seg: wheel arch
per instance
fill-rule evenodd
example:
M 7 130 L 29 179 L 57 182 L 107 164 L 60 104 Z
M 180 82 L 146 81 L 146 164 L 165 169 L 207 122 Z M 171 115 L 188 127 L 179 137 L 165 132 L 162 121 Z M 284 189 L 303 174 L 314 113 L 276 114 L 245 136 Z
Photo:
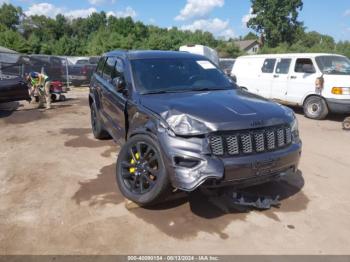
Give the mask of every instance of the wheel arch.
M 328 105 L 327 100 L 322 96 L 314 93 L 310 93 L 306 95 L 305 96 L 302 100 L 301 106 L 304 106 L 307 99 L 311 97 L 318 97 L 322 99 L 326 102 L 328 108 Z

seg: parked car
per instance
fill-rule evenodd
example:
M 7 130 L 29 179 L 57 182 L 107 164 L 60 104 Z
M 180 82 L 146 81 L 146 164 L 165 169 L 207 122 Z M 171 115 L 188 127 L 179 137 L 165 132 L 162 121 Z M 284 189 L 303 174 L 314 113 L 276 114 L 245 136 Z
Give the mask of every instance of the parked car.
M 66 68 L 61 58 L 56 56 L 36 55 L 30 55 L 29 57 L 30 61 L 30 65 L 25 67 L 25 73 L 28 73 L 32 71 L 39 72 L 45 71 L 43 72 L 48 75 L 52 81 L 58 81 L 65 82 L 67 81 L 66 76 Z
M 225 74 L 230 75 L 231 75 L 232 69 L 236 59 L 230 58 L 220 58 L 219 61 L 219 67 L 223 70 Z
M 25 81 L 21 78 L 11 78 L 9 79 L 4 79 L 0 80 L 0 103 L 16 101 L 25 100 L 30 100 L 28 89 L 28 87 Z
M 323 119 L 327 116 L 329 112 L 340 113 L 350 113 L 350 60 L 344 56 L 332 54 L 316 54 L 307 53 L 303 54 L 287 54 L 246 56 L 240 57 L 236 60 L 231 73 L 236 79 L 238 85 L 252 93 L 257 94 L 266 98 L 272 99 L 284 104 L 303 107 L 306 116 L 313 119 Z M 315 85 L 316 79 L 323 77 L 323 88 L 320 92 Z
M 72 84 L 72 85 L 76 86 L 80 86 L 85 84 L 89 84 L 91 80 L 91 77 L 93 73 L 96 69 L 98 61 L 98 58 L 94 57 L 89 57 L 91 58 L 86 58 L 77 60 L 75 64 L 71 65 L 69 65 L 69 77 Z
M 93 75 L 90 87 L 89 99 L 93 135 L 99 140 L 110 136 L 122 145 L 116 165 L 116 179 L 120 190 L 125 197 L 141 205 L 149 205 L 160 199 L 170 187 L 190 192 L 201 186 L 214 187 L 233 185 L 240 187 L 267 182 L 287 173 L 296 171 L 301 153 L 301 143 L 299 138 L 297 121 L 291 109 L 239 89 L 226 75 L 205 57 L 184 52 L 156 51 L 114 51 L 104 55 L 100 60 L 96 71 Z
M 219 57 L 217 51 L 207 46 L 199 45 L 184 45 L 179 48 L 179 51 L 192 53 L 193 54 L 202 55 L 204 56 L 216 65 L 218 66 L 219 64 Z

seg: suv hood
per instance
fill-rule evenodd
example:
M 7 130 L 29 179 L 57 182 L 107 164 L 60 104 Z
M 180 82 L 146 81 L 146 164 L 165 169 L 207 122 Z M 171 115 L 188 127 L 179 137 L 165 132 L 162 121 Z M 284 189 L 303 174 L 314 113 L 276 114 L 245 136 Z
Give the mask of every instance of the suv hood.
M 171 93 L 163 94 L 142 95 L 140 101 L 142 105 L 162 117 L 169 125 L 176 134 L 183 135 L 195 135 L 204 134 L 209 132 L 235 130 L 249 129 L 291 123 L 294 117 L 292 111 L 285 107 L 253 94 L 239 90 L 224 90 L 220 91 L 200 92 Z

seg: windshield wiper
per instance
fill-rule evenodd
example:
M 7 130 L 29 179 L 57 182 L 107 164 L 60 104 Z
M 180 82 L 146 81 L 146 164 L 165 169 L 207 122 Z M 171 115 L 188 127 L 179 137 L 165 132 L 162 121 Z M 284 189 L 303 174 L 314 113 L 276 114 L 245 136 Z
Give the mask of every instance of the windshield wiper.
M 182 92 L 183 91 L 168 90 L 157 90 L 153 91 L 149 91 L 141 94 L 144 95 L 159 94 L 174 93 Z

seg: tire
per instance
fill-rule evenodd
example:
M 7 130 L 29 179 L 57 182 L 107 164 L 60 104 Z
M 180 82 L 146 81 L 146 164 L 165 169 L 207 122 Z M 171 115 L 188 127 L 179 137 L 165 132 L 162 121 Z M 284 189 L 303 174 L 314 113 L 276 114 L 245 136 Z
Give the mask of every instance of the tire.
M 344 130 L 350 131 L 350 117 L 349 117 L 344 120 L 342 125 Z
M 59 101 L 63 101 L 62 102 L 66 101 L 66 96 L 64 95 L 60 95 L 59 97 Z
M 110 136 L 106 130 L 104 128 L 97 110 L 95 105 L 94 103 L 90 105 L 91 117 L 91 125 L 93 134 L 95 138 L 100 140 L 110 138 Z
M 310 96 L 305 100 L 303 108 L 304 109 L 304 113 L 307 118 L 318 120 L 321 120 L 326 118 L 329 112 L 328 107 L 326 102 L 323 98 L 316 96 Z
M 128 140 L 121 150 L 118 156 L 116 170 L 116 179 L 119 189 L 124 196 L 125 197 L 141 206 L 149 206 L 156 203 L 167 193 L 170 188 L 169 180 L 159 146 L 158 142 L 149 136 L 141 135 L 136 135 Z
M 51 94 L 51 100 L 52 102 L 56 102 L 57 98 L 56 94 Z

